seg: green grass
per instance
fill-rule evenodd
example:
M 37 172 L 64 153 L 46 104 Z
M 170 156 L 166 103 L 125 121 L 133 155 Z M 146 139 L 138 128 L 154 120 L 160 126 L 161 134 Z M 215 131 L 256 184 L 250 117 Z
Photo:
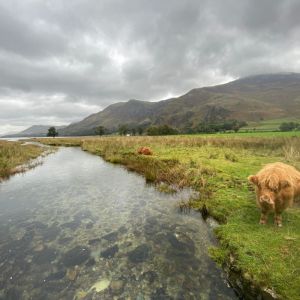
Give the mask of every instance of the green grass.
M 275 131 L 266 131 L 258 132 L 250 131 L 252 132 L 240 131 L 242 132 L 234 133 L 227 133 L 207 134 L 196 134 L 195 136 L 221 138 L 228 137 L 232 138 L 247 137 L 264 137 L 268 138 L 275 137 L 300 137 L 300 131 L 291 131 L 287 132 Z
M 289 118 L 284 118 L 268 120 L 263 120 L 259 122 L 249 122 L 248 126 L 243 128 L 242 127 L 242 131 L 249 130 L 254 128 L 258 130 L 278 130 L 281 123 L 288 122 L 293 122 L 300 123 L 300 119 L 298 118 L 293 117 Z
M 260 213 L 255 203 L 255 197 L 253 189 L 247 182 L 247 176 L 255 173 L 266 163 L 280 161 L 288 163 L 300 168 L 300 133 L 281 133 L 277 132 L 270 134 L 264 133 L 246 134 L 202 135 L 162 137 L 117 137 L 58 139 L 42 139 L 42 143 L 80 145 L 84 150 L 101 156 L 108 161 L 125 165 L 129 169 L 144 175 L 147 180 L 151 181 L 192 187 L 200 192 L 200 197 L 193 202 L 194 208 L 202 208 L 204 203 L 211 215 L 221 222 L 221 226 L 216 229 L 216 233 L 220 241 L 220 247 L 211 249 L 211 255 L 219 263 L 224 265 L 230 262 L 239 273 L 257 287 L 266 287 L 274 290 L 283 299 L 300 299 L 300 210 L 296 207 L 287 210 L 283 216 L 283 228 L 275 227 L 271 218 L 265 227 L 258 224 Z M 142 146 L 150 147 L 154 154 L 153 156 L 143 156 L 137 154 L 137 149 Z
M 40 147 L 35 145 L 31 145 L 29 144 L 23 146 L 21 142 L 16 142 L 0 141 L 0 181 L 7 178 L 11 175 L 23 170 L 17 167 L 21 165 L 26 163 L 42 154 L 44 150 Z

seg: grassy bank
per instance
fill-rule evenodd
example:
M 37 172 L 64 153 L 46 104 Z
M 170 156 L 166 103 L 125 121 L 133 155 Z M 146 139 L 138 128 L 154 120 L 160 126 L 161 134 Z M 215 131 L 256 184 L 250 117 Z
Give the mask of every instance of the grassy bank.
M 300 138 L 290 134 L 280 134 L 270 137 L 261 134 L 249 136 L 241 134 L 231 135 L 191 136 L 153 137 L 113 137 L 91 138 L 53 139 L 41 139 L 42 143 L 60 145 L 77 145 L 90 152 L 101 156 L 109 162 L 123 164 L 129 169 L 144 175 L 147 180 L 157 182 L 161 181 L 180 186 L 190 186 L 200 192 L 200 197 L 192 203 L 195 208 L 202 208 L 204 203 L 211 215 L 221 222 L 221 226 L 216 229 L 216 233 L 220 241 L 220 247 L 210 250 L 214 259 L 225 266 L 230 262 L 230 267 L 235 273 L 244 278 L 244 288 L 250 292 L 258 287 L 264 287 L 274 291 L 284 299 L 299 299 L 300 291 L 300 209 L 295 207 L 286 211 L 283 216 L 284 228 L 276 228 L 270 218 L 268 225 L 262 226 L 258 224 L 260 213 L 256 206 L 254 193 L 252 188 L 247 181 L 247 176 L 255 173 L 266 163 L 280 161 L 293 165 L 300 168 Z M 153 156 L 142 156 L 137 154 L 137 149 L 141 146 L 150 147 L 154 154 Z
M 38 146 L 34 145 L 24 145 L 20 142 L 16 142 L 0 141 L 0 181 L 7 178 L 11 175 L 23 171 L 24 169 L 20 167 L 22 165 L 37 157 L 43 153 L 44 149 Z

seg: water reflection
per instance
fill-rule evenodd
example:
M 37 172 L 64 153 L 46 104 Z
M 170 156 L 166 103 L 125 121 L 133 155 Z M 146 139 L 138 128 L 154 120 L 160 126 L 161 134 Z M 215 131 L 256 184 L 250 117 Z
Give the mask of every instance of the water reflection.
M 175 202 L 190 195 L 186 192 L 175 195 L 165 195 L 158 193 L 152 186 L 146 186 L 143 178 L 120 167 L 111 165 L 96 157 L 75 148 L 62 148 L 56 153 L 46 157 L 43 165 L 24 174 L 17 175 L 0 185 L 0 299 L 171 299 L 235 299 L 233 292 L 225 284 L 220 271 L 207 255 L 207 248 L 212 242 L 212 233 L 198 216 L 180 215 L 175 208 Z

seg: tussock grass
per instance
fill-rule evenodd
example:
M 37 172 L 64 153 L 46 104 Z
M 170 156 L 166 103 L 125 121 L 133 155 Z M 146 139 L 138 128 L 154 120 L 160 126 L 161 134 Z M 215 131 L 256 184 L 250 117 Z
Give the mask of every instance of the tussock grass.
M 180 187 L 188 186 L 200 191 L 200 197 L 192 202 L 191 206 L 197 209 L 205 208 L 211 215 L 221 222 L 221 226 L 216 229 L 216 233 L 220 241 L 220 247 L 211 249 L 211 253 L 214 259 L 224 266 L 230 262 L 231 268 L 249 281 L 249 285 L 273 290 L 283 299 L 299 299 L 300 291 L 300 209 L 295 207 L 286 211 L 283 217 L 283 228 L 277 228 L 273 224 L 271 219 L 265 227 L 258 224 L 260 212 L 255 203 L 255 197 L 253 189 L 247 182 L 247 177 L 251 174 L 255 174 L 264 164 L 277 161 L 286 162 L 300 169 L 300 137 L 281 133 L 276 136 L 267 136 L 260 133 L 255 136 L 250 136 L 241 134 L 201 136 L 138 137 L 116 137 L 57 139 L 42 139 L 41 142 L 59 145 L 69 144 L 80 145 L 82 149 L 101 156 L 107 161 L 123 164 L 129 169 L 144 175 L 147 180 L 155 182 L 162 182 Z M 137 155 L 137 149 L 143 146 L 149 147 L 153 152 L 152 156 Z
M 42 154 L 44 150 L 40 147 L 36 145 L 29 145 L 31 144 L 24 145 L 20 142 L 16 142 L 0 141 L 0 181 L 7 178 L 11 175 L 23 171 L 19 166 L 26 163 Z

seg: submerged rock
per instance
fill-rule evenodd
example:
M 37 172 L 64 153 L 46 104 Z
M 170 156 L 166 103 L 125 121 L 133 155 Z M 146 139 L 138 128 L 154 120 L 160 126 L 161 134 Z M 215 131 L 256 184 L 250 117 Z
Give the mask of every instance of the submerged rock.
M 77 277 L 79 273 L 79 267 L 76 265 L 75 267 L 67 270 L 66 276 L 70 281 L 74 281 Z
M 85 265 L 88 267 L 90 267 L 96 264 L 96 262 L 94 258 L 90 258 Z
M 50 226 L 52 227 L 49 227 L 43 230 L 42 233 L 43 236 L 45 241 L 50 241 L 54 240 L 58 236 L 61 231 L 61 229 L 60 228 L 55 226 Z
M 7 300 L 21 300 L 22 298 L 22 293 L 18 290 L 15 288 L 11 288 L 9 289 L 5 292 L 4 299 Z
M 123 290 L 124 284 L 125 283 L 121 280 L 113 280 L 110 285 L 110 288 L 113 294 L 121 294 Z
M 65 270 L 61 270 L 61 271 L 56 272 L 49 275 L 45 278 L 45 281 L 53 281 L 60 280 L 64 278 L 66 274 L 66 271 Z
M 61 237 L 63 238 L 59 238 L 58 243 L 63 245 L 67 244 L 73 240 L 73 237 Z
M 152 300 L 170 300 L 172 299 L 166 292 L 164 288 L 158 288 L 153 294 L 152 292 L 151 299 Z
M 94 224 L 90 222 L 91 223 L 87 223 L 86 225 L 86 229 L 90 229 L 93 228 Z
M 157 279 L 158 279 L 158 276 L 156 272 L 149 270 L 151 271 L 148 271 L 142 274 L 142 278 L 145 279 L 151 284 Z
M 140 263 L 145 261 L 148 259 L 150 250 L 150 247 L 145 244 L 143 244 L 137 247 L 133 250 L 128 253 L 128 257 L 131 262 L 136 263 Z
M 101 239 L 99 238 L 94 238 L 96 239 L 92 239 L 88 241 L 88 244 L 93 246 L 94 245 L 95 245 L 101 242 Z
M 43 291 L 46 291 L 52 295 L 60 292 L 66 288 L 66 285 L 64 281 L 47 281 L 43 283 L 42 286 Z M 44 299 L 46 298 L 41 298 Z
M 40 243 L 39 243 L 35 245 L 33 249 L 34 251 L 39 252 L 43 250 L 44 250 L 45 246 L 44 244 Z
M 127 228 L 125 226 L 121 226 L 118 230 L 120 234 L 125 234 L 127 232 Z
M 182 255 L 186 254 L 184 253 L 194 255 L 195 251 L 195 245 L 194 243 L 188 236 L 180 234 L 168 234 L 167 236 L 167 240 L 178 254 L 182 253 Z
M 32 241 L 35 234 L 33 230 L 28 230 L 30 231 L 27 231 L 24 235 L 21 240 L 24 245 L 26 244 L 27 245 Z
M 88 210 L 83 210 L 74 215 L 74 220 L 92 219 L 92 215 L 90 211 Z
M 118 238 L 118 232 L 116 231 L 114 232 L 112 232 L 103 236 L 102 235 L 102 239 L 104 239 L 111 242 L 115 242 Z
M 74 298 L 74 300 L 80 300 L 85 299 L 86 295 L 87 297 L 88 292 L 81 290 L 77 292 Z
M 93 284 L 89 291 L 91 291 L 95 290 L 97 293 L 103 291 L 108 288 L 110 284 L 110 280 L 106 279 L 103 279 Z
M 119 249 L 118 245 L 115 245 L 105 250 L 100 253 L 100 256 L 104 258 L 113 258 L 115 255 L 119 250 Z
M 63 228 L 68 228 L 74 230 L 75 230 L 81 225 L 81 221 L 79 220 L 73 220 L 73 221 L 65 223 L 60 226 Z
M 158 230 L 157 227 L 149 223 L 148 223 L 144 225 L 144 231 L 145 235 L 147 235 L 151 236 L 157 233 Z
M 89 259 L 90 255 L 90 249 L 89 249 L 85 246 L 76 246 L 76 247 L 72 249 L 65 253 L 62 260 L 63 264 L 67 267 L 71 267 L 77 265 L 79 265 L 83 263 L 87 260 Z
M 47 229 L 48 225 L 41 222 L 37 221 L 32 221 L 34 222 L 29 222 L 22 224 L 19 225 L 21 226 L 27 230 L 34 230 L 38 231 L 39 230 L 43 230 Z
M 51 248 L 44 248 L 43 250 L 35 253 L 33 257 L 33 262 L 37 264 L 43 264 L 50 263 L 55 260 L 57 256 L 57 252 L 55 249 Z

